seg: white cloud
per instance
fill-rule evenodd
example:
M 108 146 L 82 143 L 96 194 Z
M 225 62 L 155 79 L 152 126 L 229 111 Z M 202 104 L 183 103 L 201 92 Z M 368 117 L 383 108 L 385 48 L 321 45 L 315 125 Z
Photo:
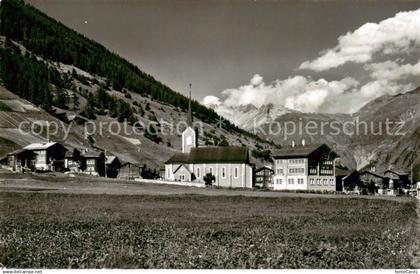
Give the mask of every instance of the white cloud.
M 252 84 L 250 85 L 256 86 L 260 85 L 263 81 L 263 76 L 262 78 L 259 74 L 255 74 L 252 78 L 250 82 Z
M 420 75 L 420 61 L 414 65 L 410 64 L 403 64 L 401 65 L 394 61 L 384 61 L 386 62 L 366 64 L 364 67 L 364 69 L 370 72 L 371 78 L 376 79 L 384 79 L 397 81 L 398 80 L 402 80 L 408 77 Z
M 208 96 L 204 97 L 202 104 L 206 106 L 219 106 L 221 103 L 219 98 L 215 96 Z
M 312 78 L 299 75 L 291 76 L 286 79 L 266 83 L 261 75 L 256 74 L 251 78 L 249 83 L 239 87 L 223 90 L 221 98 L 209 96 L 202 101 L 206 105 L 212 105 L 220 113 L 229 114 L 228 116 L 238 116 L 238 111 L 247 110 L 247 106 L 252 105 L 258 108 L 267 105 L 271 104 L 280 108 L 284 107 L 303 112 L 334 113 L 354 113 L 367 103 L 372 100 L 383 95 L 393 95 L 414 89 L 416 85 L 420 85 L 420 9 L 415 11 L 401 12 L 390 18 L 377 23 L 367 23 L 356 30 L 339 37 L 337 47 L 322 52 L 320 57 L 312 61 L 306 61 L 299 67 L 316 71 L 323 71 L 343 65 L 349 62 L 360 63 L 360 69 L 366 72 L 367 77 L 359 81 L 350 76 L 344 77 L 340 80 L 328 81 L 324 79 L 313 80 Z M 385 57 L 390 60 L 380 62 L 376 59 Z M 407 60 L 414 60 L 418 63 L 410 64 Z
M 401 92 L 408 91 L 414 88 L 414 84 L 400 84 L 395 81 L 384 79 L 378 79 L 370 81 L 363 85 L 353 78 L 349 77 L 344 78 L 338 81 L 328 81 L 324 79 L 320 79 L 315 81 L 302 76 L 295 76 L 284 80 L 277 80 L 267 84 L 261 77 L 261 82 L 256 86 L 251 84 L 245 85 L 235 89 L 227 89 L 222 92 L 223 99 L 213 96 L 206 96 L 203 101 L 203 105 L 214 107 L 217 112 L 225 114 L 239 109 L 243 110 L 243 106 L 251 105 L 259 108 L 265 105 L 272 104 L 276 106 L 282 106 L 293 110 L 310 113 L 354 113 L 368 102 L 383 95 L 394 95 Z
M 203 105 L 216 105 L 212 102 L 218 102 L 217 106 L 230 108 L 251 105 L 258 107 L 269 104 L 285 106 L 291 109 L 304 112 L 337 112 L 346 111 L 345 107 L 349 106 L 348 102 L 340 100 L 339 96 L 343 95 L 347 92 L 353 92 L 359 84 L 354 78 L 347 77 L 339 81 L 328 81 L 321 79 L 314 81 L 303 76 L 296 76 L 283 80 L 277 80 L 267 84 L 260 75 L 256 74 L 251 79 L 250 84 L 234 89 L 227 89 L 222 92 L 223 100 L 213 96 L 207 96 L 203 101 Z M 258 81 L 252 81 L 258 79 Z
M 420 50 L 420 8 L 419 10 L 398 13 L 393 17 L 382 21 L 378 23 L 366 23 L 356 30 L 343 35 L 338 38 L 338 45 L 321 53 L 321 56 L 312 61 L 305 61 L 300 65 L 300 69 L 308 69 L 316 71 L 323 71 L 343 65 L 348 62 L 360 63 L 364 63 L 372 60 L 373 55 L 379 53 L 388 54 L 392 54 L 416 50 Z

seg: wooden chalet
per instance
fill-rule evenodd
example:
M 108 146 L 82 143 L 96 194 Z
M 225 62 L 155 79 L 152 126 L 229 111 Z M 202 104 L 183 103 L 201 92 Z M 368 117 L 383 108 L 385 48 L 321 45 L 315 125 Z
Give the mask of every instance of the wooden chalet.
M 35 171 L 64 171 L 64 163 L 65 153 L 67 150 L 64 146 L 56 142 L 47 142 L 45 143 L 33 143 L 23 148 L 25 149 L 23 150 L 30 151 L 35 154 L 34 164 L 33 165 Z
M 105 160 L 106 168 L 106 173 L 108 178 L 117 178 L 119 171 L 119 170 L 121 166 L 121 162 L 118 157 L 114 156 L 106 156 L 106 162 Z
M 274 170 L 270 167 L 266 166 L 262 166 L 264 167 L 257 168 L 254 173 L 254 177 L 255 183 L 254 181 L 254 186 L 260 188 L 269 188 L 269 189 L 273 188 L 273 180 Z
M 105 174 L 105 155 L 103 152 L 97 151 L 92 151 L 82 154 L 82 156 L 85 161 L 85 168 L 83 172 L 84 173 L 89 175 L 100 176 L 104 176 Z
M 118 179 L 127 180 L 134 180 L 139 179 L 141 178 L 140 173 L 140 169 L 141 167 L 139 165 L 128 162 L 123 164 L 122 164 L 119 169 L 119 171 L 117 177 Z

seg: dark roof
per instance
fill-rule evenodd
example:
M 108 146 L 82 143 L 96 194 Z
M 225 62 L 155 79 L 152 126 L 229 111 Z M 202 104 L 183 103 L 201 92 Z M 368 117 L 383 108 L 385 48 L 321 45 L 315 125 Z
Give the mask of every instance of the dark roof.
M 188 166 L 187 166 L 183 164 L 182 164 L 178 166 L 173 173 L 175 173 L 180 169 L 183 167 L 185 167 L 185 168 L 188 172 L 189 173 L 191 174 L 192 173 L 189 169 Z
M 6 155 L 18 155 L 26 153 L 27 154 L 33 154 L 35 153 L 31 151 L 23 148 L 21 149 L 19 149 L 11 152 Z
M 120 168 L 121 168 L 125 166 L 132 166 L 136 167 L 141 168 L 138 164 L 127 162 L 126 162 L 122 164 L 121 163 Z
M 403 171 L 397 170 L 399 171 L 393 170 L 387 170 L 383 173 L 385 174 L 388 173 L 392 173 L 398 176 L 406 175 L 410 174 L 408 173 Z
M 204 147 L 192 148 L 190 153 L 178 153 L 176 154 L 166 162 L 167 164 L 174 163 L 249 163 L 249 159 L 248 150 L 246 147 L 239 147 L 230 146 L 226 147 Z
M 269 170 L 270 172 L 274 172 L 274 170 L 272 168 L 265 166 L 258 168 L 255 170 L 256 173 L 261 171 L 264 170 Z
M 7 155 L 17 155 L 27 151 L 28 150 L 21 148 L 23 149 L 19 149 L 8 153 Z
M 282 148 L 274 152 L 273 155 L 274 158 L 282 158 L 305 157 L 309 155 L 320 148 L 324 146 L 328 148 L 329 148 L 327 145 L 323 144 L 311 144 L 309 145 L 301 146 L 303 145 L 297 145 L 294 147 L 290 146 Z M 334 155 L 336 156 L 335 152 Z
M 335 175 L 338 176 L 344 176 L 344 177 L 349 175 L 355 171 L 353 170 L 346 169 L 344 168 L 336 167 L 335 170 Z
M 168 161 L 164 162 L 168 164 L 173 163 L 179 163 L 177 164 L 185 163 L 189 163 L 190 159 L 190 154 L 186 153 L 175 153 Z
M 377 177 L 383 179 L 384 179 L 384 177 L 380 175 L 370 171 L 367 170 L 360 173 L 361 176 L 365 174 L 369 174 L 375 177 Z
M 104 153 L 99 151 L 92 151 L 88 152 L 84 154 L 82 154 L 83 157 L 88 158 L 99 158 L 104 156 Z
M 119 158 L 116 156 L 106 156 L 106 164 L 110 165 L 111 164 L 115 161 L 116 161 L 120 162 Z

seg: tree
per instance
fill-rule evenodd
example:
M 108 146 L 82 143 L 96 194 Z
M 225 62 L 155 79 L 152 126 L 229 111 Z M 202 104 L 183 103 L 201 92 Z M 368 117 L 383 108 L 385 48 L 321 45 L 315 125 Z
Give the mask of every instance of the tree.
M 162 138 L 159 136 L 157 131 L 153 125 L 154 124 L 149 124 L 149 126 L 145 131 L 144 136 L 150 140 L 158 144 L 162 142 Z
M 52 100 L 51 95 L 48 89 L 49 88 L 47 88 L 43 90 L 42 95 L 42 101 L 41 106 L 45 111 L 50 112 L 52 108 Z
M 205 180 L 205 185 L 208 186 L 212 186 L 215 181 L 215 176 L 213 174 L 209 173 L 207 173 L 203 178 L 204 182 Z
M 55 102 L 55 106 L 56 106 L 63 109 L 67 109 L 68 98 L 67 91 L 63 89 L 59 89 L 57 92 L 57 94 Z
M 96 119 L 95 105 L 95 101 L 94 98 L 90 92 L 88 95 L 87 104 L 83 112 L 83 114 L 86 118 L 91 119 Z
M 141 117 L 144 117 L 145 113 L 145 111 L 142 106 L 142 105 L 139 104 L 139 107 L 138 112 Z
M 105 89 L 101 86 L 100 86 L 96 92 L 96 105 L 103 110 L 108 108 L 109 98 L 108 94 L 107 94 Z
M 72 97 L 73 106 L 73 110 L 78 110 L 80 106 L 80 103 L 78 95 L 77 96 L 76 92 L 73 92 Z
M 229 146 L 229 143 L 224 135 L 219 136 L 221 137 L 221 140 L 218 144 L 218 146 L 225 146 L 223 147 Z

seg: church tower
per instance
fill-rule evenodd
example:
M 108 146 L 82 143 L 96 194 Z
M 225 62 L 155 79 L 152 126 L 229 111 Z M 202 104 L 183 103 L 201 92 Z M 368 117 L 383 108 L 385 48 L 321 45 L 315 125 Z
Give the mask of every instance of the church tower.
M 190 87 L 189 96 L 188 114 L 187 117 L 187 127 L 182 134 L 182 152 L 185 153 L 190 153 L 191 149 L 197 147 L 197 139 L 196 133 L 193 127 L 193 118 L 191 108 L 191 84 L 188 86 Z

